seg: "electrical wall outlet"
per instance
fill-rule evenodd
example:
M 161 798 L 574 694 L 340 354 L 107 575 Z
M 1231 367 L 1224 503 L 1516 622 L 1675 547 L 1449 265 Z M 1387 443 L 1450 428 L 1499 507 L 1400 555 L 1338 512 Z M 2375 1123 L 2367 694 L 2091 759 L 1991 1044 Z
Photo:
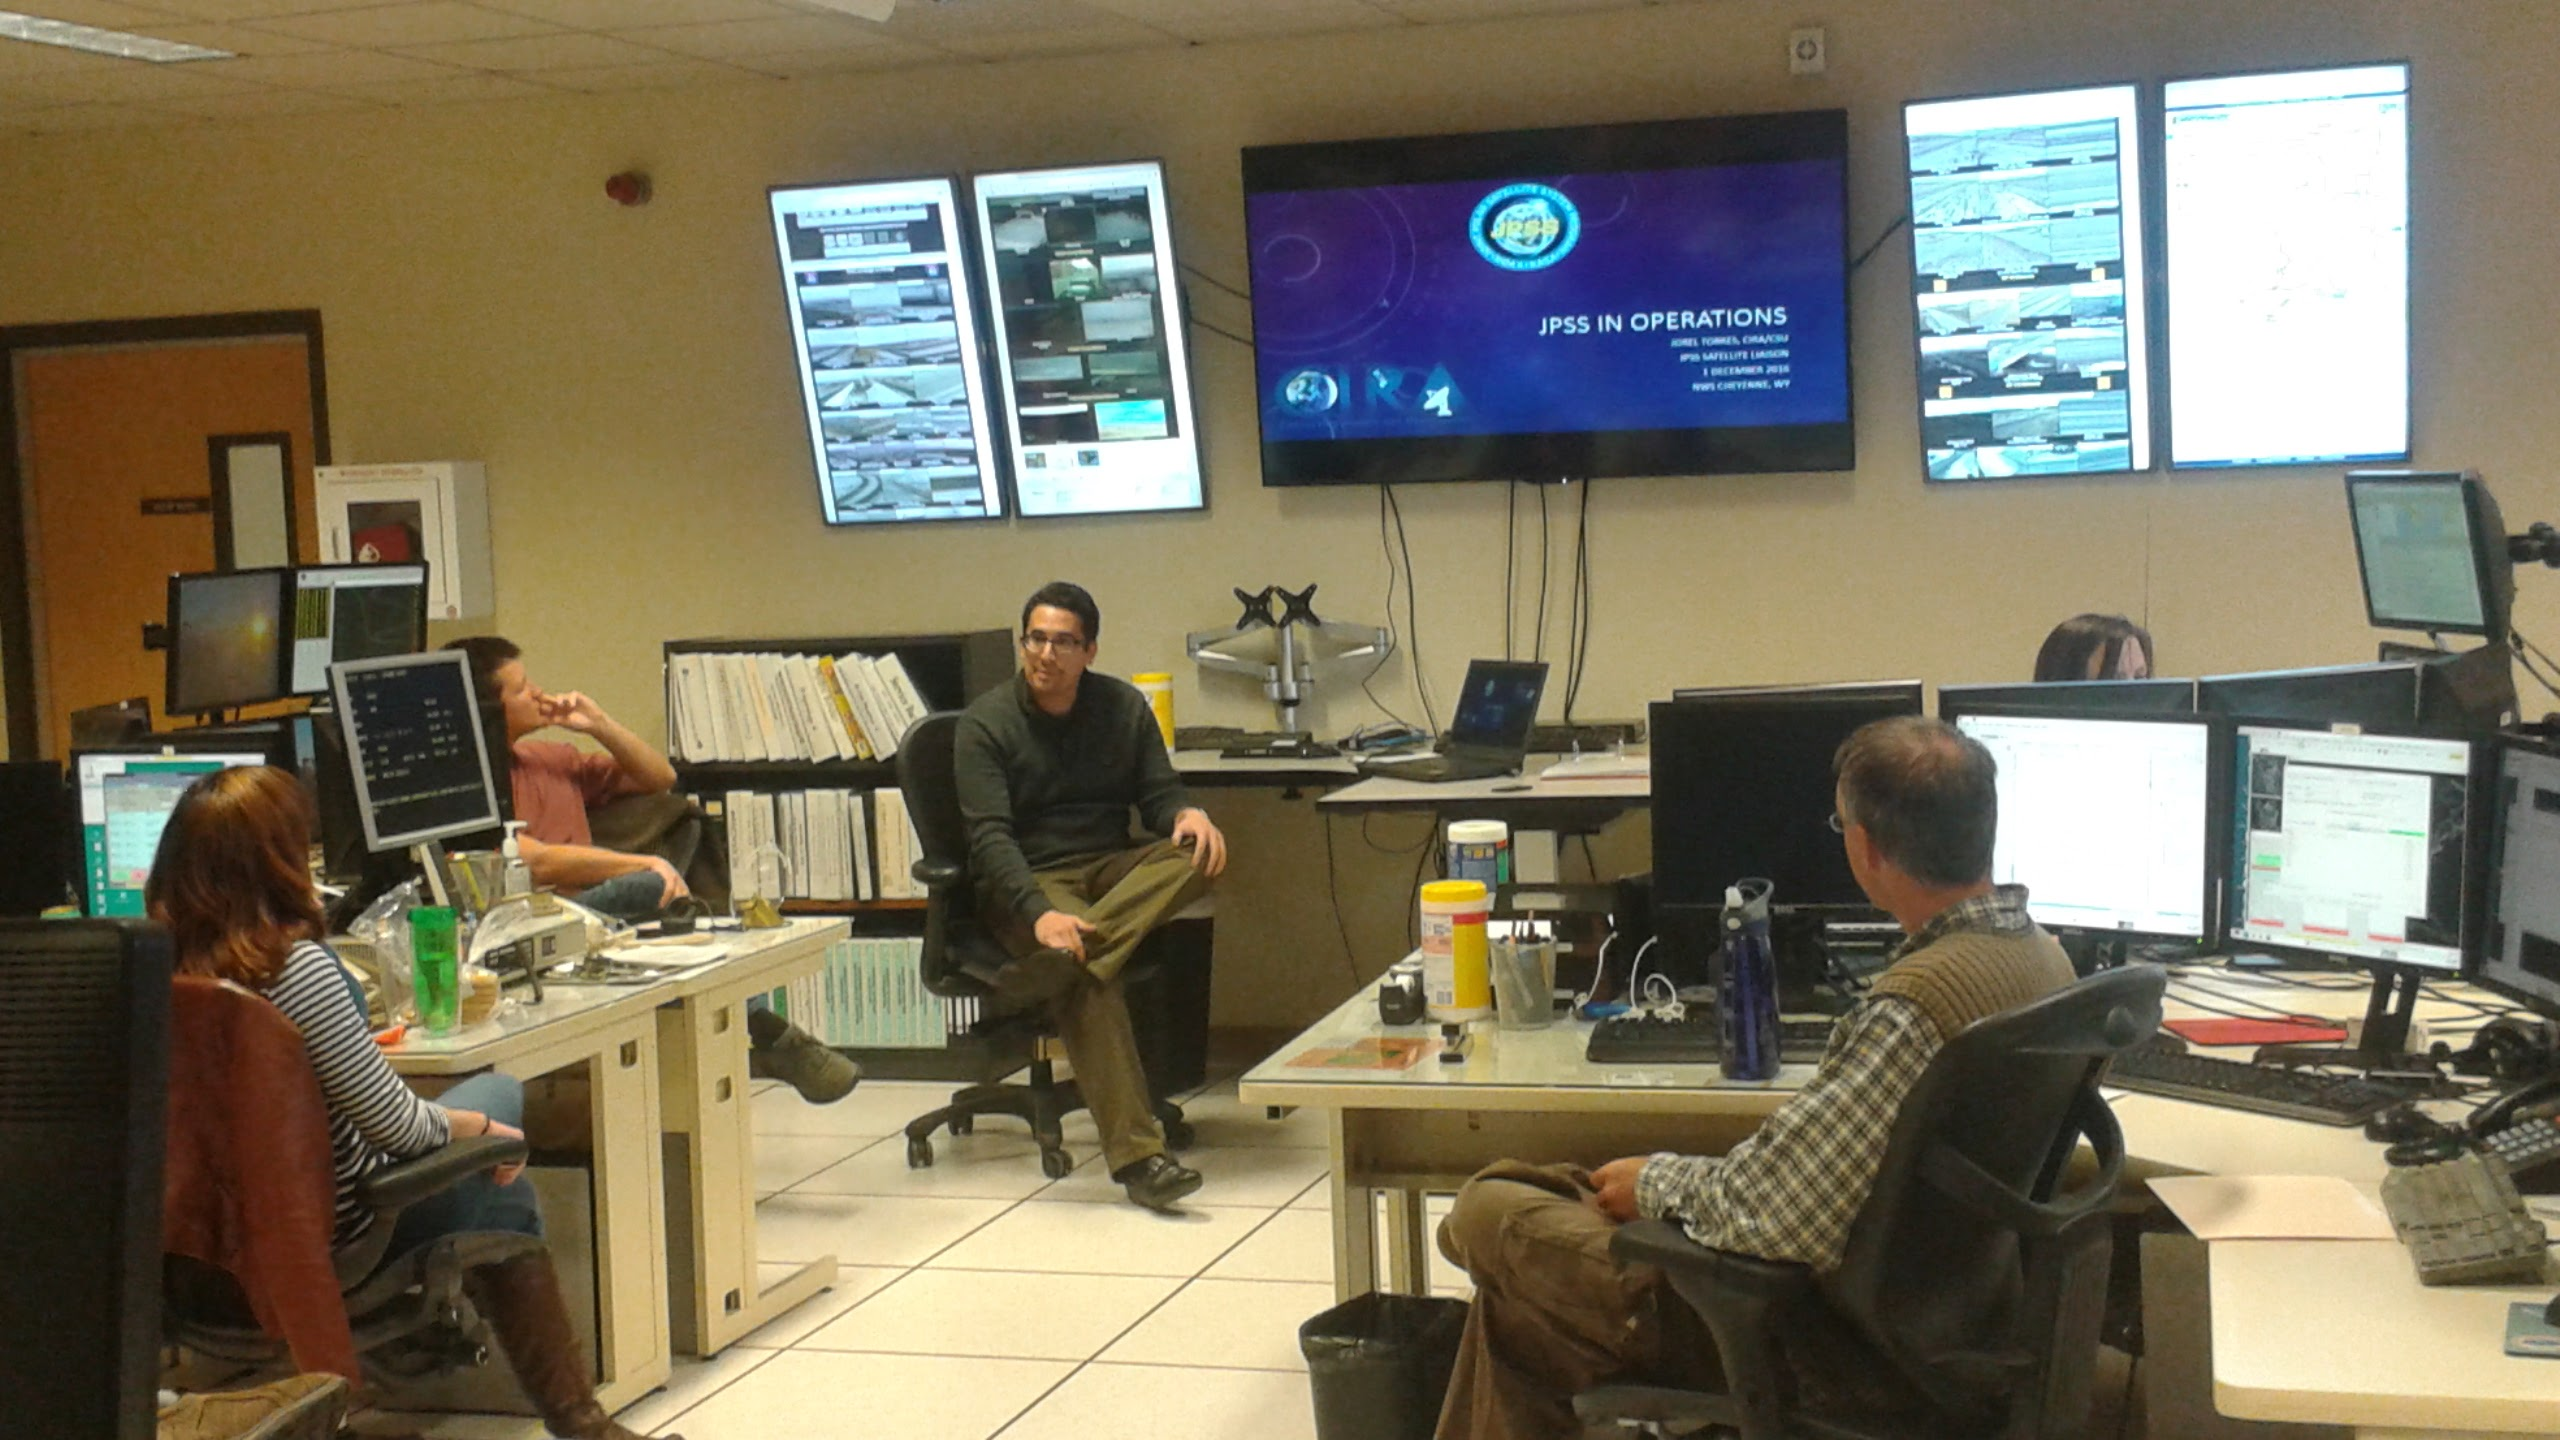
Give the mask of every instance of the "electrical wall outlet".
M 1828 63 L 1824 29 L 1817 27 L 1792 30 L 1788 44 L 1788 61 L 1790 75 L 1814 75 L 1823 73 Z

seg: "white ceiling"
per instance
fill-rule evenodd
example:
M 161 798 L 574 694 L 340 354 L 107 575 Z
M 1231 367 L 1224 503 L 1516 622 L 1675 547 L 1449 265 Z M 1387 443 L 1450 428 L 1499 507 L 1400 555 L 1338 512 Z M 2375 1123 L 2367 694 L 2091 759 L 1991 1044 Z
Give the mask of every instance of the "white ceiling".
M 899 0 L 888 21 L 877 23 L 826 9 L 820 0 L 401 0 L 397 3 L 307 0 L 0 0 L 0 8 L 233 51 L 233 59 L 155 65 L 0 39 L 0 131 L 51 132 L 504 99 L 573 92 L 598 93 L 779 80 L 818 74 L 1461 22 L 1505 15 L 1628 8 L 1657 0 Z

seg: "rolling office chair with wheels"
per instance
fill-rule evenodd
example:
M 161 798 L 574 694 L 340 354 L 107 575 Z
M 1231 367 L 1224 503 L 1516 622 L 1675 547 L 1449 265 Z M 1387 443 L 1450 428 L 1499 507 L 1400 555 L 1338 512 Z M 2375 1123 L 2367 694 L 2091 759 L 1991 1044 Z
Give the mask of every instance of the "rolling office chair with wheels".
M 2002 1440 L 2059 1440 L 2085 1423 L 2110 1260 L 2110 1207 L 2124 1162 L 2123 1136 L 2097 1088 L 2109 1059 L 2156 1030 L 2165 980 L 2157 969 L 2141 967 L 2104 972 L 2038 1001 L 1976 1023 L 1947 1041 L 1898 1114 L 1886 1154 L 1838 1270 L 1831 1273 L 1698 1246 L 1674 1223 L 1645 1219 L 1620 1228 L 1610 1246 L 1618 1261 L 1656 1265 L 1711 1328 L 1730 1389 L 1724 1395 L 1616 1384 L 1575 1397 L 1583 1423 L 1683 1435 L 1712 1425 L 1737 1429 L 1744 1440 L 1790 1437 L 1998 1437 Z M 2065 1190 L 2066 1172 L 2083 1138 L 2095 1152 L 2096 1170 Z
M 354 1247 L 333 1253 L 334 1191 L 328 1115 L 301 1034 L 284 1014 L 255 993 L 208 977 L 179 976 L 172 993 L 167 1168 L 163 1235 L 164 1329 L 169 1339 L 203 1356 L 254 1368 L 272 1365 L 289 1351 L 294 1369 L 389 1381 L 482 1362 L 487 1355 L 490 1328 L 463 1289 L 468 1271 L 543 1251 L 542 1240 L 514 1232 L 447 1235 L 404 1255 L 386 1256 L 399 1211 L 492 1166 L 525 1158 L 522 1139 L 478 1136 L 378 1171 L 358 1191 L 376 1220 Z
M 1039 1146 L 1043 1172 L 1061 1179 L 1074 1167 L 1062 1139 L 1062 1117 L 1084 1106 L 1074 1081 L 1055 1081 L 1049 1048 L 1056 1031 L 1042 1013 L 991 1014 L 995 977 L 1010 957 L 979 921 L 967 866 L 968 844 L 954 777 L 954 747 L 959 711 L 931 713 L 910 728 L 899 744 L 897 762 L 900 785 L 921 850 L 912 872 L 927 889 L 926 920 L 920 955 L 922 979 L 933 995 L 979 1001 L 981 1018 L 971 1033 L 986 1047 L 980 1082 L 954 1093 L 952 1102 L 907 1124 L 908 1164 L 916 1169 L 933 1164 L 931 1137 L 936 1128 L 967 1135 L 980 1114 L 1012 1115 L 1027 1121 Z M 1170 1148 L 1186 1148 L 1194 1136 L 1179 1107 L 1159 1097 L 1153 1104 Z M 1124 972 L 1124 982 L 1134 981 L 1149 963 L 1152 936 Z M 1026 1085 L 1003 1082 L 1027 1060 L 1030 1073 Z

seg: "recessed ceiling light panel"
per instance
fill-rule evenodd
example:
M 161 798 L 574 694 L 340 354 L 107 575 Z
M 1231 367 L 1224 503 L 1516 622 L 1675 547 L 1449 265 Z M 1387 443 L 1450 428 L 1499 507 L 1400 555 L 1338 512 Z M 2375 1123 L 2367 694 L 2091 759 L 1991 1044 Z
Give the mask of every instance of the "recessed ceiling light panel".
M 236 57 L 231 52 L 0 9 L 0 38 L 55 46 L 114 57 L 158 63 L 172 63 Z

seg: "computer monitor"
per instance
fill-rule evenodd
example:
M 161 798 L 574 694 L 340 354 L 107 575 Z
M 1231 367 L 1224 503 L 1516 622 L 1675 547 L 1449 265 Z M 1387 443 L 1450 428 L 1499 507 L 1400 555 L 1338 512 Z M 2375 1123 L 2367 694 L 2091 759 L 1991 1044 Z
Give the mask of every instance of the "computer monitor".
M 415 653 L 426 649 L 428 567 L 418 563 L 297 567 L 293 572 L 289 690 L 295 695 L 320 695 L 328 691 L 327 666 L 333 662 Z
M 1543 662 L 1478 660 L 1471 660 L 1451 721 L 1450 745 L 1524 752 L 1544 691 L 1549 667 Z
M 2474 473 L 2393 471 L 2349 471 L 2345 480 L 2368 619 L 2375 627 L 2499 637 L 2506 635 L 2514 592 L 2514 577 L 2503 519 L 2495 500 Z
M 2196 713 L 2196 683 L 2193 679 L 2155 678 L 1939 686 L 1938 714 L 1949 721 L 1975 714 L 2068 712 L 2104 716 L 2176 716 Z
M 498 826 L 500 811 L 467 655 L 455 650 L 335 663 L 329 669 L 337 717 L 344 728 L 366 847 L 376 853 L 423 845 Z
M 52 760 L 0 762 L 0 857 L 0 916 L 32 917 L 66 900 L 76 829 L 62 765 Z
M 1821 703 L 1908 703 L 1911 709 L 1892 713 L 1917 713 L 1924 682 L 1916 680 L 1894 680 L 1792 685 L 1709 687 L 1683 687 L 1672 692 L 1674 702 L 1707 701 L 1731 705 L 1762 703 L 1792 704 Z
M 168 938 L 156 929 L 89 921 L 0 920 L 0 968 L 12 1000 L 0 1005 L 0 1216 L 0 1435 L 149 1440 L 155 1433 L 172 962 Z
M 140 917 L 146 913 L 144 893 L 163 830 L 181 794 L 201 775 L 224 768 L 266 765 L 272 759 L 269 751 L 233 741 L 233 748 L 193 748 L 171 745 L 74 752 L 73 771 L 77 800 L 86 911 L 92 917 Z
M 2027 886 L 2030 914 L 2046 928 L 2200 941 L 2210 933 L 2211 724 L 2192 717 L 2115 718 L 2073 714 L 1962 713 L 1953 722 L 1990 751 L 1998 767 L 1998 820 L 1993 867 L 1995 881 Z
M 2197 708 L 2201 713 L 2270 723 L 2315 726 L 2347 725 L 2390 732 L 2403 731 L 2418 723 L 2422 662 L 2392 662 L 2304 668 L 2210 676 L 2197 680 Z
M 286 632 L 292 571 L 272 568 L 216 573 L 171 575 L 167 590 L 166 714 L 174 715 L 206 714 L 279 699 L 287 695 Z
M 1876 719 L 1921 713 L 1920 688 L 1918 682 L 1691 693 L 1650 707 L 1653 860 L 1657 903 L 1668 906 L 1719 906 L 1726 886 L 1745 876 L 1764 876 L 1775 882 L 1775 903 L 1783 907 L 1866 907 L 1867 900 L 1851 875 L 1839 837 L 1828 825 L 1834 806 L 1834 757 L 1841 743 L 1858 728 Z
M 2560 1020 L 2560 757 L 2513 742 L 2502 749 L 2493 824 L 2489 921 L 2472 980 L 2518 1001 L 2546 1017 Z
M 2346 959 L 2376 972 L 2375 997 L 2363 1049 L 2385 1053 L 2400 1049 L 2420 978 L 2458 973 L 2475 930 L 2481 838 L 2471 818 L 2476 746 L 2459 738 L 2345 733 L 2238 725 L 2232 747 L 2229 875 L 2224 930 L 2232 941 Z

